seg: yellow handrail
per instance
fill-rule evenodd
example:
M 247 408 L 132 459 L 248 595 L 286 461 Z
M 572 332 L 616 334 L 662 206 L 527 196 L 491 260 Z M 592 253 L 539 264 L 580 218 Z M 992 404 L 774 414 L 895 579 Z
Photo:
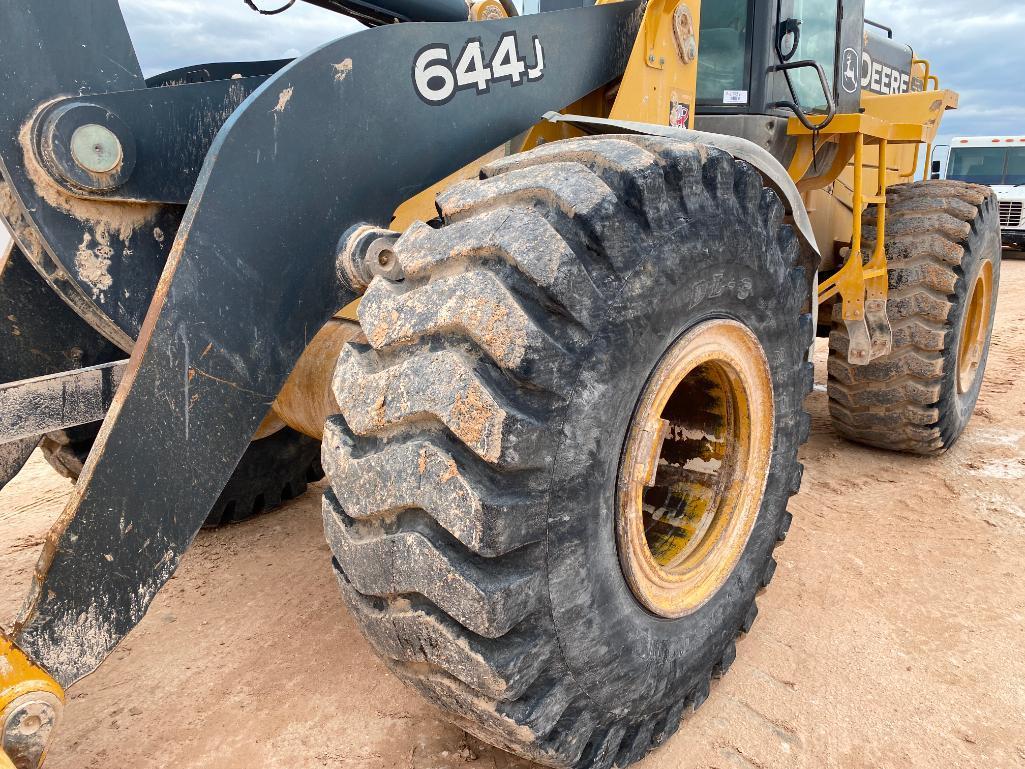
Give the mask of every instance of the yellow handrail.
M 922 59 L 916 58 L 912 60 L 912 71 L 916 65 L 920 65 L 924 66 L 924 75 L 923 80 L 924 86 L 924 90 L 940 90 L 940 83 L 938 77 L 931 74 L 931 65 L 928 59 Z M 929 142 L 927 146 L 927 157 L 923 172 L 922 181 L 928 180 L 930 173 L 930 165 L 932 160 L 933 150 L 933 143 Z M 920 147 L 916 147 L 915 152 L 913 168 L 917 168 L 918 162 L 920 158 Z M 934 85 L 934 88 L 930 88 L 930 84 Z

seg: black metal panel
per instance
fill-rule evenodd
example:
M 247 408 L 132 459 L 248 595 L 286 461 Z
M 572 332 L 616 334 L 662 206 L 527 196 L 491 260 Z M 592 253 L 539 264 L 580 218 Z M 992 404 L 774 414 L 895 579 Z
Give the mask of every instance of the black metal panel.
M 381 2 L 369 2 L 369 0 L 303 0 L 313 5 L 352 17 L 370 25 L 377 25 L 398 22 L 442 22 L 467 21 L 470 8 L 465 0 L 385 0 Z
M 49 374 L 117 359 L 121 352 L 92 329 L 80 318 L 54 293 L 17 248 L 9 245 L 5 253 L 0 254 L 0 384 Z M 38 441 L 37 438 L 0 445 L 0 489 L 17 474 Z
M 190 65 L 147 78 L 146 85 L 151 88 L 189 84 L 232 79 L 238 77 L 245 78 L 270 76 L 291 63 L 293 59 L 242 62 L 221 62 Z
M 19 645 L 65 685 L 90 672 L 140 619 L 155 594 L 173 572 L 306 343 L 331 316 L 355 296 L 336 279 L 335 257 L 341 235 L 358 222 L 386 225 L 399 203 L 533 125 L 546 111 L 570 104 L 623 73 L 642 15 L 638 1 L 479 23 L 390 25 L 358 33 L 321 48 L 277 74 L 232 115 L 212 147 L 128 369 L 63 521 L 67 526 L 43 557 L 50 566 L 37 576 L 37 590 L 19 624 Z M 457 55 L 470 40 L 479 40 L 489 54 L 510 33 L 534 66 L 535 38 L 543 51 L 544 69 L 517 85 L 495 80 L 486 91 L 459 90 L 443 104 L 434 107 L 416 92 L 413 63 L 425 49 L 440 46 Z
M 184 205 L 188 202 L 211 144 L 220 128 L 236 108 L 266 80 L 266 76 L 224 80 L 80 97 L 58 101 L 41 114 L 41 123 L 52 113 L 64 113 L 63 133 L 69 136 L 78 125 L 93 123 L 106 125 L 117 133 L 124 130 L 132 138 L 133 169 L 127 179 L 111 190 L 83 192 L 69 187 L 69 192 L 96 200 L 132 201 Z M 54 143 L 54 153 L 62 168 L 76 169 L 67 143 Z M 151 276 L 147 299 L 151 294 L 160 273 Z M 117 121 L 121 129 L 110 125 L 110 121 Z
M 11 443 L 0 444 L 0 489 L 4 488 L 20 471 L 28 460 L 39 441 L 39 436 Z
M 912 75 L 914 54 L 910 46 L 898 43 L 868 31 L 865 36 L 866 43 L 862 61 L 859 70 L 862 87 L 867 91 L 878 94 L 888 94 L 924 91 L 925 85 L 921 79 Z
M 0 5 L 0 171 L 11 187 L 10 194 L 0 199 L 0 213 L 11 225 L 19 245 L 55 289 L 89 323 L 124 350 L 130 350 L 147 307 L 156 276 L 160 274 L 181 216 L 181 209 L 157 206 L 120 206 L 78 201 L 47 181 L 45 172 L 35 166 L 21 139 L 26 126 L 42 103 L 61 97 L 141 89 L 146 86 L 116 0 L 4 0 Z
M 123 353 L 98 334 L 70 309 L 50 288 L 17 247 L 11 247 L 9 254 L 0 255 L 0 383 L 32 378 L 113 361 L 123 357 Z
M 100 421 L 105 417 L 127 365 L 125 360 L 0 385 L 0 444 L 24 440 L 57 430 L 61 430 Z
M 864 7 L 864 0 L 844 0 L 841 4 L 842 14 L 838 46 L 836 82 L 836 92 L 838 111 L 842 114 L 856 114 L 861 108 L 861 60 L 863 52 L 865 34 Z

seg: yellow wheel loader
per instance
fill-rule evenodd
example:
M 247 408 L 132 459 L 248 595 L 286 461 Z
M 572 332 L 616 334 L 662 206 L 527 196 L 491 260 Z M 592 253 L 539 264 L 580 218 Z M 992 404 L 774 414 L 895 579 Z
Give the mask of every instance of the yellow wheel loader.
M 141 619 L 203 525 L 235 520 L 297 494 L 325 470 L 324 523 L 341 591 L 368 640 L 392 670 L 470 734 L 550 767 L 626 767 L 668 739 L 735 660 L 737 637 L 753 630 L 757 595 L 770 582 L 803 473 L 797 450 L 809 437 L 810 349 L 817 333 L 830 336 L 829 403 L 837 431 L 872 446 L 930 455 L 947 450 L 965 430 L 981 386 L 1000 280 L 999 213 L 988 189 L 952 182 L 916 181 L 916 165 L 958 96 L 942 88 L 927 63 L 864 16 L 862 0 L 623 0 L 523 14 L 500 0 L 307 0 L 368 26 L 291 61 L 204 63 L 145 79 L 116 0 L 5 0 L 0 9 L 0 214 L 16 240 L 0 269 L 0 484 L 10 479 L 38 445 L 78 486 L 45 543 L 18 622 L 0 634 L 0 741 L 4 766 L 36 769 L 58 731 L 65 689 L 93 671 Z

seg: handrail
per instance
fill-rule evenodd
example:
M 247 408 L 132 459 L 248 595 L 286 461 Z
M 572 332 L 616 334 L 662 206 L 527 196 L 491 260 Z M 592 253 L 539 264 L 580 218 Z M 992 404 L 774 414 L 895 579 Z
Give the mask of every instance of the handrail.
M 940 82 L 938 77 L 931 74 L 931 65 L 928 59 L 912 58 L 912 72 L 916 65 L 920 65 L 924 66 L 925 70 L 923 78 L 923 86 L 925 91 L 936 90 L 940 90 Z M 922 179 L 924 181 L 929 178 L 931 161 L 934 150 L 934 146 L 932 142 L 927 143 L 927 159 Z M 916 146 L 914 160 L 913 168 L 916 169 L 920 158 L 920 146 Z M 934 84 L 934 88 L 929 88 L 930 84 Z M 914 170 L 911 175 L 914 176 Z
M 865 24 L 882 30 L 886 32 L 889 39 L 893 40 L 894 36 L 893 29 L 880 23 L 870 20 L 866 18 L 864 21 Z

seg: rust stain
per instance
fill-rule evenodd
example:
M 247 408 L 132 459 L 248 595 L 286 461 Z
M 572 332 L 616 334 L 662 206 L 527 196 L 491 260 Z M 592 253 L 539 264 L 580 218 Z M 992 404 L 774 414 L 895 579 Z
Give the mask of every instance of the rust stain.
M 445 472 L 439 477 L 439 481 L 443 483 L 459 475 L 458 468 L 454 460 L 448 457 L 447 466 Z
M 197 368 L 190 368 L 190 380 L 193 374 L 198 374 L 205 378 L 225 385 L 242 392 L 257 396 L 266 399 L 269 397 L 264 393 L 260 393 L 244 387 L 236 383 L 219 377 Z
M 277 105 L 273 111 L 277 113 L 283 113 L 293 95 L 294 91 L 293 86 L 285 89 L 280 93 Z
M 109 244 L 110 239 L 105 229 L 101 227 L 96 232 L 95 239 L 90 233 L 86 232 L 76 252 L 75 261 L 76 266 L 82 279 L 91 286 L 94 299 L 112 287 L 113 281 L 109 271 L 112 262 L 113 250 Z
M 335 82 L 343 82 L 352 70 L 353 67 L 352 58 L 347 58 L 340 63 L 334 65 L 335 75 Z

